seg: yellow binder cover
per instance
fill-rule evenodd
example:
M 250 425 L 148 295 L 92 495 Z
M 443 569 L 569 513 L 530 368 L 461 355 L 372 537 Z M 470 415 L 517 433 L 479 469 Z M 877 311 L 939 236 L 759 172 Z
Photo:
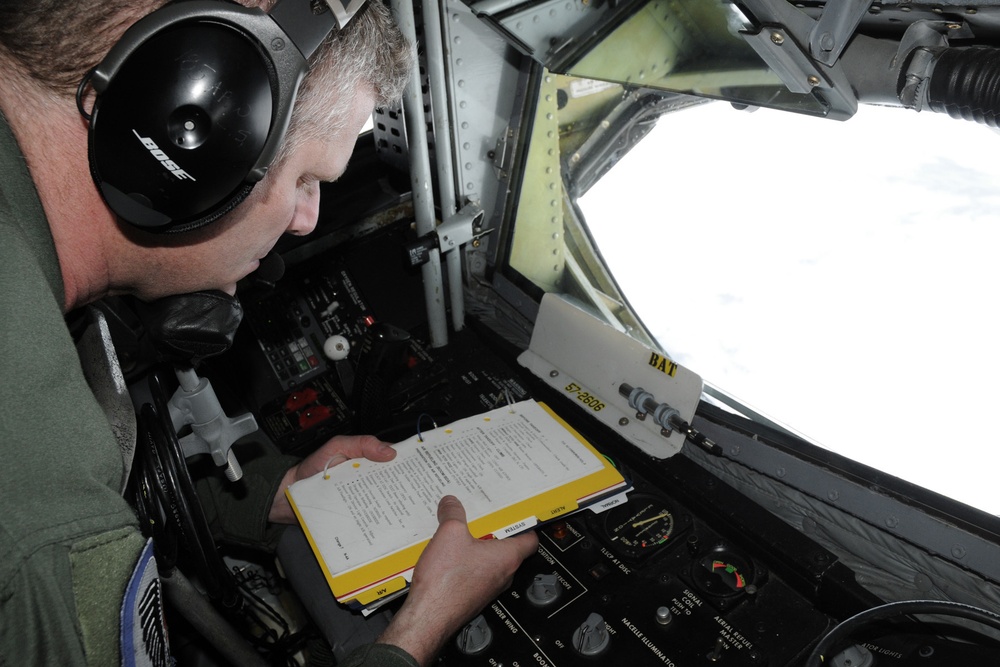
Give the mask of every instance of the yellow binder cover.
M 437 528 L 436 508 L 441 496 L 456 495 L 465 506 L 471 533 L 478 538 L 503 538 L 604 499 L 605 508 L 623 501 L 628 484 L 612 464 L 544 404 L 528 400 L 426 431 L 396 445 L 397 456 L 386 464 L 355 458 L 288 487 L 286 493 L 336 599 L 365 607 L 405 588 L 419 556 Z

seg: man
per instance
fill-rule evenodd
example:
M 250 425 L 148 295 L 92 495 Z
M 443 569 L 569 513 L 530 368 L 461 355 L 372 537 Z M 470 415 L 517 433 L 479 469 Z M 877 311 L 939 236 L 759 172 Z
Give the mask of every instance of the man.
M 242 204 L 206 229 L 163 237 L 127 228 L 105 205 L 88 171 L 86 122 L 80 117 L 74 97 L 78 83 L 132 23 L 162 5 L 162 0 L 0 0 L 0 299 L 0 406 L 0 665 L 132 664 L 145 649 L 126 638 L 127 607 L 149 549 L 139 532 L 134 513 L 120 495 L 131 454 L 123 455 L 102 409 L 89 388 L 63 316 L 107 295 L 129 294 L 144 300 L 216 288 L 234 293 L 236 282 L 254 270 L 282 233 L 308 234 L 316 225 L 320 181 L 335 180 L 345 169 L 358 132 L 376 104 L 384 104 L 398 94 L 408 66 L 400 38 L 383 6 L 373 2 L 346 28 L 327 37 L 299 94 L 290 131 L 274 165 Z M 348 665 L 427 665 L 448 637 L 507 585 L 519 563 L 537 547 L 534 534 L 485 543 L 471 538 L 460 502 L 448 497 L 439 504 L 439 529 L 417 566 L 408 597 L 378 641 L 350 655 Z M 335 438 L 306 460 L 284 470 L 266 462 L 245 472 L 267 494 L 258 506 L 260 534 L 266 521 L 295 522 L 281 491 L 287 484 L 317 472 L 335 456 L 389 460 L 395 452 L 375 438 Z

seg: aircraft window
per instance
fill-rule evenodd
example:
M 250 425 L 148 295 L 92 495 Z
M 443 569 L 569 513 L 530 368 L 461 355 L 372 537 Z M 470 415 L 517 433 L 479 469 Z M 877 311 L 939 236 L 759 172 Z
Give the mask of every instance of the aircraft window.
M 854 118 L 842 123 L 764 109 L 749 113 L 719 102 L 672 112 L 578 201 L 591 236 L 628 301 L 668 354 L 722 391 L 830 450 L 992 513 L 1000 513 L 991 460 L 1000 441 L 993 420 L 1000 393 L 1000 356 L 994 351 L 1000 336 L 1000 320 L 993 311 L 1000 279 L 1000 164 L 995 158 L 1000 139 L 992 129 L 940 115 L 893 108 L 862 107 Z

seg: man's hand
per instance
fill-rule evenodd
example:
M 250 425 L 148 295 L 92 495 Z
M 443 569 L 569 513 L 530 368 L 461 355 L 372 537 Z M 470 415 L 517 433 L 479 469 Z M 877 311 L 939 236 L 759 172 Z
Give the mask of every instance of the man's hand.
M 469 531 L 464 508 L 458 498 L 447 496 L 440 501 L 438 508 L 439 527 L 417 563 L 407 599 L 379 641 L 399 646 L 408 652 L 422 665 L 428 665 L 448 638 L 474 617 L 486 604 L 509 586 L 514 574 L 522 561 L 537 550 L 538 540 L 533 531 L 501 540 L 476 540 Z
M 384 462 L 393 459 L 396 453 L 390 444 L 379 440 L 373 436 L 335 436 L 297 465 L 289 469 L 285 474 L 273 501 L 268 518 L 270 522 L 283 523 L 296 523 L 296 518 L 284 492 L 286 487 L 299 480 L 313 476 L 328 467 L 332 467 L 354 458 L 364 458 L 374 461 Z

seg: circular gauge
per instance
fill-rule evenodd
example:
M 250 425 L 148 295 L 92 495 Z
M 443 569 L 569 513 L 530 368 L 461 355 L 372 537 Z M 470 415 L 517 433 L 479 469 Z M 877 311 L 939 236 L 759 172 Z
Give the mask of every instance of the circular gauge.
M 702 590 L 708 594 L 720 597 L 730 597 L 742 594 L 753 581 L 754 577 L 754 571 L 753 566 L 749 560 L 724 547 L 717 547 L 694 561 L 692 568 L 692 576 Z
M 635 558 L 649 554 L 668 542 L 676 527 L 673 513 L 660 498 L 646 495 L 637 495 L 630 498 L 628 502 L 607 511 L 605 519 L 605 532 L 612 548 L 621 554 Z

